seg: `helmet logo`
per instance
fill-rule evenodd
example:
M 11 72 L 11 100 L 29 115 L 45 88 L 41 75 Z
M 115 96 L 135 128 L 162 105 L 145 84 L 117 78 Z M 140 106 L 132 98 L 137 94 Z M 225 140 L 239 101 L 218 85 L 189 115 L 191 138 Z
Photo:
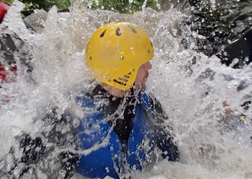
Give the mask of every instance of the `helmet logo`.
M 117 27 L 116 31 L 116 35 L 119 36 L 121 35 L 121 30 Z
M 117 81 L 117 79 L 113 79 L 114 82 L 124 86 L 126 86 L 126 82 L 127 83 L 129 78 L 131 77 L 127 75 L 124 75 L 124 77 L 119 77 Z M 130 75 L 130 74 L 129 73 L 129 75 Z
M 113 81 L 121 85 L 126 86 L 126 83 L 119 81 L 115 79 L 113 79 Z

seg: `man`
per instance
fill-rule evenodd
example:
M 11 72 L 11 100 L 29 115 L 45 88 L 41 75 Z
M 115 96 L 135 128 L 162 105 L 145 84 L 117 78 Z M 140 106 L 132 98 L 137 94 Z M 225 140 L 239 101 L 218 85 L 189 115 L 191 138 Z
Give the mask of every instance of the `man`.
M 145 31 L 136 25 L 128 22 L 117 22 L 108 24 L 99 28 L 92 36 L 86 47 L 86 61 L 92 72 L 92 76 L 98 81 L 98 85 L 90 92 L 83 95 L 78 96 L 77 99 L 84 111 L 84 116 L 77 131 L 80 142 L 80 149 L 83 153 L 79 161 L 76 165 L 76 170 L 85 177 L 94 178 L 104 178 L 106 175 L 114 178 L 120 178 L 135 170 L 140 170 L 148 164 L 157 161 L 159 157 L 166 158 L 171 161 L 178 161 L 178 152 L 177 148 L 173 143 L 170 133 L 170 127 L 163 125 L 168 118 L 158 101 L 151 95 L 145 93 L 146 83 L 148 76 L 148 72 L 152 67 L 150 61 L 154 55 L 154 50 L 151 41 Z

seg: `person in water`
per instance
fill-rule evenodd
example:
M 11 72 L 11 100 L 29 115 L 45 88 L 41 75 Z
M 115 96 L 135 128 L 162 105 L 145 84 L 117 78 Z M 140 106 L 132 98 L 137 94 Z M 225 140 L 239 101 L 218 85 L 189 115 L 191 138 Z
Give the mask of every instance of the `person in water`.
M 169 119 L 161 105 L 154 96 L 145 92 L 148 71 L 152 68 L 150 61 L 154 56 L 154 51 L 152 43 L 149 37 L 145 31 L 137 25 L 127 22 L 115 22 L 103 26 L 93 33 L 86 47 L 86 63 L 92 72 L 92 76 L 96 79 L 97 85 L 90 91 L 77 96 L 77 101 L 83 109 L 84 115 L 77 130 L 77 134 L 80 141 L 79 150 L 87 152 L 81 156 L 75 167 L 77 172 L 86 177 L 93 178 L 103 178 L 107 176 L 114 178 L 120 178 L 136 170 L 141 170 L 143 167 L 160 159 L 166 158 L 170 161 L 179 161 L 179 155 L 178 149 L 173 140 L 171 133 L 171 128 L 164 123 Z

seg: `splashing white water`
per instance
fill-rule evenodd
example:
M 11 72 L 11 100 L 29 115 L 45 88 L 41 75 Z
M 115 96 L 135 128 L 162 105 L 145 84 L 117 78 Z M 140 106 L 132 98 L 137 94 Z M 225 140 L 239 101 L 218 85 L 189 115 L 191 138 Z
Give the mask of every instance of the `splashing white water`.
M 16 53 L 15 58 L 17 62 L 18 69 L 16 82 L 3 84 L 0 93 L 11 98 L 9 102 L 1 105 L 0 150 L 0 170 L 5 172 L 14 166 L 14 162 L 9 155 L 11 146 L 18 146 L 15 139 L 22 133 L 27 133 L 34 137 L 38 136 L 43 125 L 41 121 L 54 105 L 58 107 L 58 114 L 63 114 L 66 109 L 70 108 L 77 113 L 76 105 L 73 99 L 78 88 L 88 89 L 90 78 L 87 74 L 88 70 L 84 61 L 86 43 L 94 31 L 100 26 L 110 22 L 119 21 L 130 21 L 145 29 L 152 39 L 155 49 L 155 56 L 151 61 L 154 66 L 147 83 L 148 90 L 153 92 L 163 105 L 169 116 L 169 121 L 172 125 L 181 155 L 181 162 L 171 163 L 165 160 L 157 164 L 150 169 L 135 173 L 134 178 L 166 179 L 175 178 L 179 179 L 184 178 L 252 178 L 251 168 L 252 162 L 252 151 L 250 137 L 251 127 L 251 108 L 245 110 L 240 106 L 245 102 L 251 100 L 252 82 L 252 66 L 248 65 L 242 69 L 234 69 L 221 65 L 218 58 L 214 56 L 210 58 L 202 54 L 189 49 L 184 49 L 180 43 L 181 37 L 177 36 L 177 29 L 184 15 L 175 9 L 164 12 L 156 12 L 148 8 L 143 12 L 139 12 L 132 15 L 128 15 L 99 10 L 93 11 L 82 7 L 77 3 L 73 4 L 70 13 L 57 13 L 56 7 L 52 8 L 48 14 L 42 33 L 32 34 L 22 25 L 22 19 L 18 15 L 23 6 L 16 1 L 10 9 L 5 20 L 1 25 L 2 33 L 15 33 L 30 47 L 29 51 L 32 55 L 31 61 L 33 68 L 32 74 L 28 75 L 30 80 L 27 80 L 26 69 L 20 62 L 20 56 Z M 38 178 L 50 178 L 45 171 L 37 171 Z M 16 159 L 21 156 L 20 151 L 14 151 Z M 246 116 L 246 120 L 240 121 L 240 114 Z M 233 111 L 225 116 L 225 110 Z M 57 166 L 51 166 L 51 170 L 56 170 Z

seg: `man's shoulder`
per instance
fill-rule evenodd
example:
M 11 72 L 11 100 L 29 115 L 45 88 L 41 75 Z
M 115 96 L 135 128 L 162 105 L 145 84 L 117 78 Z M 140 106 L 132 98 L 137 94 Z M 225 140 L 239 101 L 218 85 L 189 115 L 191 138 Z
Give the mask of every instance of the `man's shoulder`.
M 82 92 L 81 93 L 77 95 L 75 99 L 77 103 L 83 107 L 86 106 L 92 106 L 94 104 L 93 101 L 92 97 L 87 94 L 89 93 Z
M 168 119 L 168 117 L 167 113 L 166 113 L 164 108 L 160 102 L 154 95 L 153 93 L 148 93 L 150 103 L 152 111 L 152 114 L 160 119 L 160 118 L 163 119 Z

